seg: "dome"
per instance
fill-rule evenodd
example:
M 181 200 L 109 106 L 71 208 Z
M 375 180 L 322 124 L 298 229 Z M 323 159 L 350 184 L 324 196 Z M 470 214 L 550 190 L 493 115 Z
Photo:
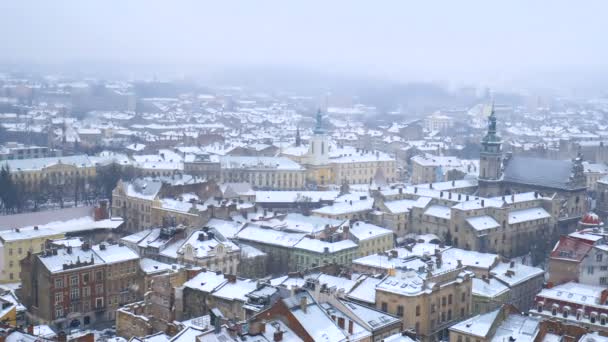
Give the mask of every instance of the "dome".
M 592 212 L 588 212 L 590 213 L 585 214 L 581 220 L 581 223 L 587 225 L 599 225 L 602 223 L 598 215 Z

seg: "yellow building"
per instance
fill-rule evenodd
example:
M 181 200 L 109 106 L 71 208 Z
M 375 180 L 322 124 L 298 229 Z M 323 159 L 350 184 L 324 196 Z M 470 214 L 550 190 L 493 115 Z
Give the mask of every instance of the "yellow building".
M 0 283 L 5 283 L 20 282 L 19 274 L 21 270 L 20 261 L 27 256 L 27 252 L 38 253 L 43 251 L 46 240 L 53 239 L 59 239 L 64 238 L 64 233 L 49 229 L 34 227 L 30 228 L 14 229 L 0 232 L 0 259 L 0 266 L 1 270 L 0 275 Z
M 322 186 L 330 184 L 371 184 L 375 180 L 381 180 L 388 183 L 395 182 L 397 178 L 397 172 L 396 159 L 383 152 L 352 147 L 336 146 L 330 139 L 322 123 L 322 116 L 319 111 L 316 118 L 316 125 L 309 142 L 308 148 L 299 145 L 282 150 L 280 154 L 302 165 L 307 169 L 306 182 Z
M 37 190 L 41 186 L 45 184 L 53 185 L 70 186 L 75 184 L 77 180 L 83 180 L 90 179 L 96 176 L 96 170 L 95 166 L 86 155 L 74 155 L 76 156 L 58 157 L 36 158 L 16 160 L 8 160 L 3 163 L 10 169 L 13 180 L 21 183 L 30 189 Z
M 0 322 L 1 322 L 10 326 L 15 327 L 17 326 L 17 306 L 13 302 L 0 298 L 0 306 L 1 304 L 0 313 Z
M 358 245 L 358 256 L 366 256 L 372 254 L 376 254 L 394 248 L 394 236 L 392 230 L 381 227 L 361 221 L 357 221 L 352 224 L 349 230 L 349 234 Z

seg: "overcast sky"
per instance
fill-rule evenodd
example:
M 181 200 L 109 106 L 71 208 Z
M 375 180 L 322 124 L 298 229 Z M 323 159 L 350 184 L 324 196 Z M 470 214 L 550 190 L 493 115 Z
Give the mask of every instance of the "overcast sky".
M 532 71 L 587 70 L 606 70 L 608 63 L 607 27 L 608 1 L 515 0 L 503 1 L 454 1 L 352 1 L 306 0 L 192 1 L 110 0 L 96 1 L 43 1 L 8 0 L 0 2 L 0 60 L 47 62 L 81 61 L 85 60 L 192 65 L 265 65 L 298 66 L 324 71 L 329 70 L 393 78 L 498 79 L 510 74 Z

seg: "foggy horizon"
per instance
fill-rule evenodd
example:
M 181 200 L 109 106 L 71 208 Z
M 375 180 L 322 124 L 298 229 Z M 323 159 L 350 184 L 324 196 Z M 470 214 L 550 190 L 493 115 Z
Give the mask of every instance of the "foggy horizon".
M 0 59 L 1 63 L 49 65 L 68 68 L 72 65 L 136 66 L 152 73 L 156 67 L 187 76 L 227 69 L 261 68 L 309 70 L 325 74 L 345 75 L 400 81 L 442 81 L 451 83 L 502 86 L 532 85 L 549 88 L 557 81 L 567 84 L 592 83 L 608 72 L 608 53 L 598 36 L 608 28 L 602 17 L 608 5 L 597 0 L 571 6 L 567 1 L 489 3 L 481 1 L 418 4 L 391 2 L 378 6 L 362 2 L 330 2 L 283 3 L 279 1 L 204 3 L 189 1 L 172 4 L 153 1 L 111 2 L 48 2 L 22 1 L 0 4 L 0 43 L 6 52 Z M 546 79 L 546 83 L 536 81 L 541 76 Z

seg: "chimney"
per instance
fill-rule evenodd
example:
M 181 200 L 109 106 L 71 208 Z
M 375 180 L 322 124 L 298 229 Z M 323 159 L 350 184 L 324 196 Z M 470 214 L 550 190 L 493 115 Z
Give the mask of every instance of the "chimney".
M 461 195 L 459 192 L 458 197 L 459 202 L 461 199 Z
M 515 202 L 515 194 L 512 194 L 511 197 L 511 202 Z
M 279 342 L 283 340 L 283 331 L 279 330 L 277 330 L 274 332 L 273 339 L 275 342 Z
M 466 195 L 466 201 L 469 201 L 469 195 Z
M 429 186 L 430 189 L 433 189 L 433 183 L 430 183 Z
M 300 309 L 305 313 L 307 313 L 307 298 L 306 296 L 302 296 L 300 299 Z
M 455 186 L 455 180 L 452 180 L 452 186 Z
M 448 199 L 451 199 L 452 195 L 452 193 L 450 192 L 448 192 Z
M 34 230 L 39 230 L 39 227 L 38 226 L 34 226 Z
M 72 247 L 70 246 L 67 247 L 67 252 L 68 254 L 72 254 Z
M 338 317 L 338 325 L 340 329 L 344 329 L 345 327 L 345 321 L 344 317 Z
M 515 261 L 510 261 L 510 268 L 514 268 L 515 264 Z
M 348 226 L 344 226 L 343 229 L 343 240 L 347 240 L 349 237 L 349 228 Z
M 348 324 L 348 332 L 351 336 L 353 333 L 354 324 L 353 321 L 349 319 Z
M 418 188 L 416 187 L 414 187 L 414 193 L 417 193 L 418 192 Z
M 458 259 L 457 262 L 457 266 L 458 268 L 462 268 L 463 267 L 462 260 Z
M 485 207 L 485 202 L 482 198 L 481 202 L 481 206 L 484 207 Z
M 440 191 L 440 198 L 443 198 L 443 191 Z
M 399 194 L 402 194 L 403 192 L 403 188 L 399 188 L 398 190 Z

